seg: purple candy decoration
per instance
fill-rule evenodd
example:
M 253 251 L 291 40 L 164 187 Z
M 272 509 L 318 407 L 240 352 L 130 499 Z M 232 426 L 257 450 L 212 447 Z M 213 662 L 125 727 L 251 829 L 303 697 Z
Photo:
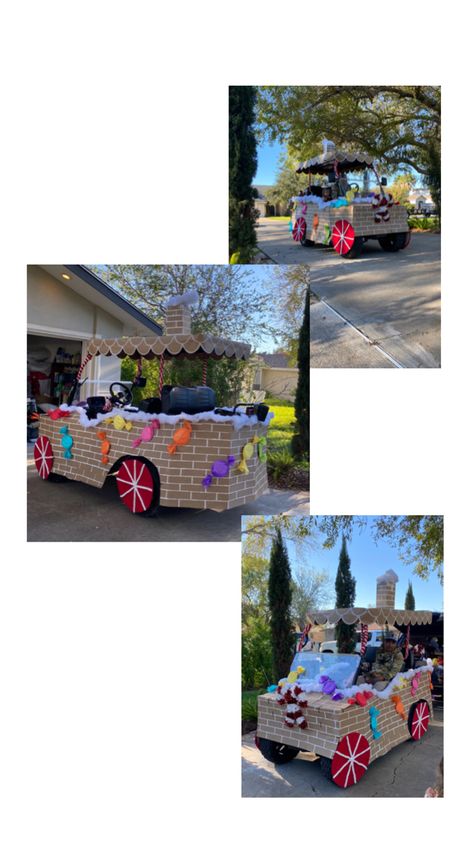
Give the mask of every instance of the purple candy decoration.
M 211 468 L 211 473 L 214 477 L 218 478 L 227 476 L 229 472 L 229 466 L 226 461 L 220 460 L 216 460 L 213 464 Z
M 337 701 L 343 699 L 343 694 L 339 692 L 337 692 L 332 696 L 332 700 L 335 701 Z
M 204 488 L 206 488 L 210 486 L 212 482 L 212 478 L 211 474 L 208 474 L 201 482 Z

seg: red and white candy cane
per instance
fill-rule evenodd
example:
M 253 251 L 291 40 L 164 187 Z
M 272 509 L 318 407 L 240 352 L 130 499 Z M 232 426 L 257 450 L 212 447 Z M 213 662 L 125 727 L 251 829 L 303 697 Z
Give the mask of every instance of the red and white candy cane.
M 406 632 L 405 651 L 405 659 L 407 658 L 409 653 L 410 637 L 410 623 L 409 625 L 408 623 Z
M 207 383 L 207 376 L 208 360 L 206 357 L 203 362 L 202 377 L 202 384 L 204 387 Z
M 308 623 L 303 630 L 297 646 L 297 651 L 300 652 L 307 643 L 309 639 L 309 632 L 313 624 Z
M 366 651 L 368 640 L 368 625 L 361 623 L 361 630 L 360 651 L 360 655 L 364 655 Z
M 375 212 L 374 219 L 376 223 L 387 222 L 390 218 L 389 208 L 393 206 L 393 198 L 392 194 L 385 195 L 379 194 L 372 199 L 372 206 Z
M 76 375 L 76 381 L 79 382 L 81 378 L 84 369 L 88 363 L 92 358 L 93 355 L 91 353 L 87 353 L 85 357 L 80 366 Z
M 302 729 L 306 729 L 308 724 L 301 708 L 307 707 L 308 703 L 306 695 L 302 689 L 296 684 L 288 685 L 284 693 L 282 687 L 278 685 L 277 692 L 277 702 L 280 706 L 286 704 L 286 709 L 284 722 L 287 727 L 292 728 L 296 725 Z

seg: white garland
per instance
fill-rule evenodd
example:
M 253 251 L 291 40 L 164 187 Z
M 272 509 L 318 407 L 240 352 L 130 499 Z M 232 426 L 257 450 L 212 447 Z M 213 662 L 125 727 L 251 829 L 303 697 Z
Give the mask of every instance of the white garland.
M 405 679 L 409 681 L 416 675 L 423 672 L 432 672 L 433 668 L 431 660 L 427 658 L 427 665 L 412 669 L 402 673 L 398 673 L 383 690 L 378 690 L 368 683 L 353 686 L 347 689 L 336 688 L 334 692 L 340 693 L 346 699 L 352 698 L 358 693 L 367 690 L 377 697 L 384 700 L 389 699 L 394 691 L 401 688 Z M 284 695 L 285 690 L 297 684 L 306 693 L 323 693 L 323 686 L 319 679 L 308 679 L 300 678 L 292 684 L 285 683 L 281 688 L 281 691 Z
M 225 416 L 217 414 L 213 411 L 202 412 L 192 415 L 183 412 L 178 415 L 156 414 L 147 413 L 142 411 L 130 412 L 124 409 L 114 409 L 107 413 L 98 413 L 96 419 L 88 419 L 85 407 L 62 404 L 59 409 L 77 413 L 79 423 L 84 427 L 94 427 L 109 418 L 119 415 L 127 421 L 141 421 L 148 422 L 154 419 L 159 420 L 160 424 L 175 425 L 181 421 L 186 420 L 196 423 L 203 421 L 210 421 L 220 423 L 231 423 L 236 431 L 249 425 L 249 427 L 254 426 L 258 423 L 262 423 L 267 427 L 275 414 L 269 411 L 264 422 L 259 422 L 256 416 L 248 416 L 244 413 L 231 416 Z

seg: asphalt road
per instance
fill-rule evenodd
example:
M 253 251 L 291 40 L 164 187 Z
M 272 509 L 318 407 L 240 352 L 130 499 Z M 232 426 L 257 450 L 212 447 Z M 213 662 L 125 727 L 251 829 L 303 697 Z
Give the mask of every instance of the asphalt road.
M 441 307 L 440 280 L 440 235 L 426 233 L 413 234 L 411 243 L 406 250 L 396 253 L 385 253 L 375 241 L 367 241 L 360 258 L 347 261 L 330 248 L 304 248 L 291 240 L 286 222 L 261 219 L 258 228 L 259 247 L 274 261 L 281 264 L 306 263 L 310 268 L 311 288 L 317 297 L 311 309 L 311 367 L 385 367 L 438 368 L 441 363 L 440 319 Z
M 426 734 L 420 742 L 406 741 L 375 761 L 358 784 L 345 790 L 338 787 L 324 777 L 313 755 L 301 753 L 292 762 L 277 766 L 265 760 L 254 744 L 255 731 L 244 736 L 242 751 L 242 797 L 341 797 L 345 798 L 360 797 L 423 797 L 426 789 L 434 784 L 437 766 L 443 754 L 443 709 L 435 706 L 434 717 Z
M 253 503 L 241 508 L 219 513 L 189 509 L 161 508 L 155 518 L 145 518 L 132 514 L 120 503 L 114 478 L 109 478 L 103 488 L 99 489 L 74 481 L 57 484 L 41 480 L 30 457 L 28 467 L 27 498 L 27 540 L 32 542 L 53 541 L 69 542 L 92 541 L 149 542 L 153 541 L 182 542 L 241 541 L 241 515 L 286 513 L 296 515 L 309 514 L 309 492 L 273 490 Z

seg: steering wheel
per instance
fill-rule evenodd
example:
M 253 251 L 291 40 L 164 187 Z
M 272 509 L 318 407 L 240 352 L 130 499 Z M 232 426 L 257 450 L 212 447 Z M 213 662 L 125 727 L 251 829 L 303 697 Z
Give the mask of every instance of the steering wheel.
M 112 403 L 115 405 L 122 406 L 122 407 L 132 402 L 133 398 L 132 392 L 129 387 L 119 382 L 113 382 L 110 386 L 110 392 Z M 119 390 L 115 391 L 113 387 L 120 387 L 120 392 Z
M 359 192 L 359 185 L 355 183 L 353 183 L 349 185 L 351 190 L 355 191 L 356 193 Z

